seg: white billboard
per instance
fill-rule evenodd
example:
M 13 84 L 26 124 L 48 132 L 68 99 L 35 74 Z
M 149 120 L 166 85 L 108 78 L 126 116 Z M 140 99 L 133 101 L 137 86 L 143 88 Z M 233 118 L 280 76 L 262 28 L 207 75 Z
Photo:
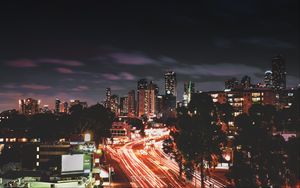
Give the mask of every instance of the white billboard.
M 64 173 L 70 173 L 83 172 L 84 168 L 84 155 L 82 154 L 75 154 L 71 155 L 62 155 L 62 165 L 61 172 Z

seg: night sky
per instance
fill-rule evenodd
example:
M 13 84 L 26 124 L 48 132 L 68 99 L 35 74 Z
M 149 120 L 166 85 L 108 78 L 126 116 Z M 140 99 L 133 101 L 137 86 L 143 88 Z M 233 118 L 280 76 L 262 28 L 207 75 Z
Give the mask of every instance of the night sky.
M 274 0 L 270 1 L 252 0 L 234 0 L 212 1 L 208 0 L 201 3 L 177 3 L 173 1 L 155 2 L 130 1 L 126 2 L 106 1 L 95 3 L 66 1 L 63 3 L 59 1 L 38 1 L 31 3 L 20 1 L 1 1 L 0 6 L 0 111 L 7 109 L 17 108 L 18 99 L 30 97 L 42 100 L 42 104 L 48 104 L 53 107 L 55 98 L 59 97 L 63 101 L 71 99 L 85 100 L 90 104 L 103 101 L 106 87 L 111 87 L 113 94 L 125 95 L 130 89 L 136 89 L 137 80 L 143 78 L 155 81 L 160 87 L 160 93 L 164 93 L 163 80 L 163 75 L 166 70 L 174 70 L 177 74 L 179 99 L 181 99 L 184 81 L 191 80 L 195 82 L 197 90 L 224 90 L 224 80 L 233 77 L 240 78 L 244 75 L 249 75 L 254 83 L 261 82 L 265 71 L 271 68 L 271 58 L 279 53 L 285 56 L 287 68 L 287 86 L 294 87 L 300 83 L 299 74 L 299 0 Z

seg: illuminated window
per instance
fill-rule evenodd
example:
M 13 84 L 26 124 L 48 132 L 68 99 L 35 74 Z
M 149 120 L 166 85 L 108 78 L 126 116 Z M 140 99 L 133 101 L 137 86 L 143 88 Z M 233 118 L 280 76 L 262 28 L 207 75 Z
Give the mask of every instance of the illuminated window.
M 257 98 L 252 98 L 253 103 L 254 102 L 257 102 L 261 100 L 259 97 L 255 97 Z
M 258 97 L 262 95 L 259 93 L 252 93 L 252 97 Z
M 36 151 L 39 151 L 39 147 L 38 148 L 37 146 Z
M 36 158 L 39 159 L 39 155 L 36 155 Z
M 36 162 L 36 166 L 39 166 L 39 162 Z

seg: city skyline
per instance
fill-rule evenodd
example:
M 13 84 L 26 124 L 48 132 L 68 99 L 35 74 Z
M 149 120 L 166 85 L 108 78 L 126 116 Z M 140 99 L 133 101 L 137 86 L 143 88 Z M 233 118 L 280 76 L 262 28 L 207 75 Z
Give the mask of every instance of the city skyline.
M 220 3 L 206 2 L 201 5 L 176 3 L 146 4 L 124 3 L 117 6 L 112 3 L 98 3 L 93 6 L 89 4 L 77 4 L 67 5 L 63 3 L 58 8 L 52 3 L 30 5 L 26 3 L 1 3 L 1 19 L 3 25 L 1 33 L 0 56 L 0 111 L 17 107 L 19 99 L 30 97 L 41 100 L 43 104 L 48 104 L 53 109 L 55 97 L 63 101 L 71 99 L 79 99 L 92 105 L 105 99 L 105 88 L 110 87 L 112 91 L 120 96 L 127 95 L 128 91 L 136 88 L 136 81 L 143 78 L 151 80 L 160 87 L 160 92 L 164 93 L 164 73 L 170 69 L 177 74 L 177 97 L 181 100 L 184 88 L 184 82 L 191 81 L 195 82 L 195 89 L 204 91 L 224 89 L 224 80 L 236 77 L 240 80 L 245 75 L 250 76 L 253 83 L 263 82 L 265 70 L 271 70 L 272 57 L 282 53 L 285 59 L 287 71 L 287 87 L 296 87 L 299 83 L 299 31 L 297 2 L 289 1 L 275 1 L 269 2 L 247 1 L 242 3 L 234 2 Z M 91 14 L 81 14 L 88 9 Z M 71 9 L 61 9 L 68 5 Z

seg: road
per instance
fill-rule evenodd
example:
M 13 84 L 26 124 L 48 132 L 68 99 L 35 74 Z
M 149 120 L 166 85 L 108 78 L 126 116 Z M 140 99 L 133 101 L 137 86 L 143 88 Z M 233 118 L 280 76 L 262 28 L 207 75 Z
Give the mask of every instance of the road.
M 150 147 L 147 149 L 145 149 L 144 144 L 148 138 L 133 141 L 126 144 L 118 148 L 108 147 L 107 148 L 111 156 L 114 160 L 118 161 L 120 166 L 124 172 L 129 178 L 131 182 L 131 187 L 173 187 L 177 188 L 186 187 L 195 187 L 194 182 L 196 182 L 196 187 L 200 187 L 200 175 L 194 175 L 196 181 L 188 182 L 185 182 L 184 179 L 178 177 L 178 167 L 176 162 L 172 160 L 162 151 L 161 146 L 161 137 L 157 137 L 153 139 L 156 141 L 155 147 Z M 206 180 L 205 183 L 208 188 L 212 184 L 215 188 L 225 187 L 225 185 L 219 182 L 212 178 L 210 180 Z

